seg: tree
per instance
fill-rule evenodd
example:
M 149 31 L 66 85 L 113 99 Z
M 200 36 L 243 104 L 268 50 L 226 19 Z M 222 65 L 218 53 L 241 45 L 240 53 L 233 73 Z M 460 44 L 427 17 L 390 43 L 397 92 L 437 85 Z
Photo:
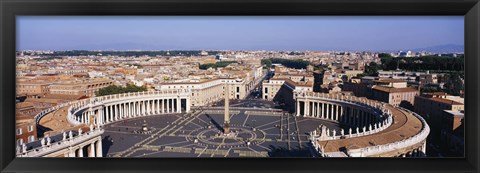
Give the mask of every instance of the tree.
M 306 69 L 307 66 L 310 65 L 310 62 L 302 60 L 303 59 L 298 59 L 294 60 L 279 58 L 274 58 L 270 60 L 272 61 L 270 62 L 274 63 L 278 63 L 283 65 L 289 68 L 302 69 Z
M 206 70 L 207 69 L 211 67 L 213 68 L 224 67 L 228 66 L 228 65 L 233 63 L 237 63 L 237 61 L 220 61 L 220 62 L 205 64 L 200 65 L 199 68 L 200 69 Z
M 385 58 L 383 57 L 389 58 L 393 57 L 389 54 L 387 53 L 381 53 L 379 54 L 378 55 L 379 58 Z
M 382 66 L 374 62 L 370 62 L 368 66 L 365 67 L 364 74 L 366 76 L 377 76 L 378 74 L 378 70 L 381 70 L 382 68 Z
M 148 90 L 144 87 L 140 87 L 133 85 L 129 84 L 128 83 L 126 87 L 124 87 L 113 85 L 103 88 L 95 92 L 96 96 L 100 96 L 116 94 L 126 93 L 133 92 L 137 92 L 146 91 Z
M 449 94 L 456 95 L 460 95 L 460 91 L 463 90 L 464 90 L 464 83 L 463 83 L 459 73 L 457 72 L 453 72 L 445 75 L 445 83 L 444 88 L 445 86 L 445 92 L 447 92 Z
M 261 62 L 261 64 L 265 66 L 266 68 L 270 68 L 272 64 L 272 61 L 269 59 L 262 59 Z

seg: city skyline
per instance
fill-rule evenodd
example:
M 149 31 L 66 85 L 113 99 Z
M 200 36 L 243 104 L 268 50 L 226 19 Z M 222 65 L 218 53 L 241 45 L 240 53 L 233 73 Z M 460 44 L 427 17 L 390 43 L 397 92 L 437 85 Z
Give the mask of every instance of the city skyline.
M 317 51 L 384 51 L 407 50 L 443 45 L 463 46 L 464 38 L 463 16 L 411 16 L 407 17 L 393 16 L 365 16 L 361 17 L 347 16 L 324 16 L 280 17 L 267 16 L 257 17 L 239 17 L 227 16 L 221 17 L 205 16 L 201 17 L 187 16 L 183 17 L 175 16 L 144 16 L 140 17 L 86 16 L 79 17 L 65 16 L 19 16 L 17 20 L 17 50 L 239 50 L 302 51 L 306 50 Z

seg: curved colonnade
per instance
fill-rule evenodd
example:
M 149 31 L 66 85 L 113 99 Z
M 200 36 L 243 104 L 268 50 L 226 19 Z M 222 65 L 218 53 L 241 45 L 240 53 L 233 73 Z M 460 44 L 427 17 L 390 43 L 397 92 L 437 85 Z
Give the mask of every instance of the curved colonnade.
M 310 140 L 314 149 L 318 156 L 327 157 L 417 157 L 425 155 L 425 149 L 426 139 L 430 130 L 424 119 L 417 114 L 408 110 L 398 107 L 394 107 L 388 104 L 363 98 L 359 98 L 354 96 L 347 96 L 336 94 L 331 94 L 308 92 L 295 93 L 296 105 L 296 115 L 301 116 L 326 120 L 335 122 L 345 127 L 346 131 L 342 130 L 339 132 L 329 129 L 325 126 L 321 126 L 310 133 Z
M 40 120 L 48 114 L 52 114 L 64 107 L 68 107 L 67 112 L 67 122 L 79 128 L 78 131 L 58 132 L 54 136 L 63 134 L 63 139 L 56 141 L 47 136 L 41 140 L 38 147 L 28 148 L 25 143 L 21 146 L 17 146 L 17 157 L 102 157 L 102 149 L 101 136 L 104 132 L 102 126 L 107 124 L 126 119 L 152 115 L 190 112 L 190 100 L 191 90 L 174 90 L 147 92 L 127 93 L 89 98 L 81 100 L 64 103 L 42 111 L 34 117 L 36 121 L 40 126 Z M 85 126 L 90 130 L 82 132 Z
M 126 93 L 92 98 L 74 103 L 69 108 L 67 118 L 70 123 L 75 125 L 84 124 L 92 124 L 97 127 L 98 127 L 121 120 L 131 118 L 152 115 L 190 112 L 190 97 L 191 93 L 190 90 L 170 90 L 168 91 L 142 92 L 136 93 Z

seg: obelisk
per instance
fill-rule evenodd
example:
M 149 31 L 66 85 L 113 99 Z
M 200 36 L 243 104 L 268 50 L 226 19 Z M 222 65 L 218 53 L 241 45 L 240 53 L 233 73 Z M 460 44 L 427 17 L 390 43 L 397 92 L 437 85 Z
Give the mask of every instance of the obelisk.
M 230 120 L 229 115 L 229 88 L 228 84 L 225 84 L 225 102 L 224 106 L 225 104 L 224 117 L 224 125 L 223 130 L 224 128 L 224 135 L 229 134 L 230 130 L 229 132 L 229 124 Z

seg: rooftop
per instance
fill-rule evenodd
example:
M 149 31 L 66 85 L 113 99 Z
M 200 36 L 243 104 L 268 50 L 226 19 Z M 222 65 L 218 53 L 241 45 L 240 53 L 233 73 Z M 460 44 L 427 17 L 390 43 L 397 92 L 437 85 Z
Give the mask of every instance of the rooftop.
M 372 89 L 384 92 L 391 93 L 409 92 L 416 92 L 419 90 L 415 88 L 406 87 L 408 88 L 397 88 L 387 87 L 375 85 L 375 86 L 372 87 Z

